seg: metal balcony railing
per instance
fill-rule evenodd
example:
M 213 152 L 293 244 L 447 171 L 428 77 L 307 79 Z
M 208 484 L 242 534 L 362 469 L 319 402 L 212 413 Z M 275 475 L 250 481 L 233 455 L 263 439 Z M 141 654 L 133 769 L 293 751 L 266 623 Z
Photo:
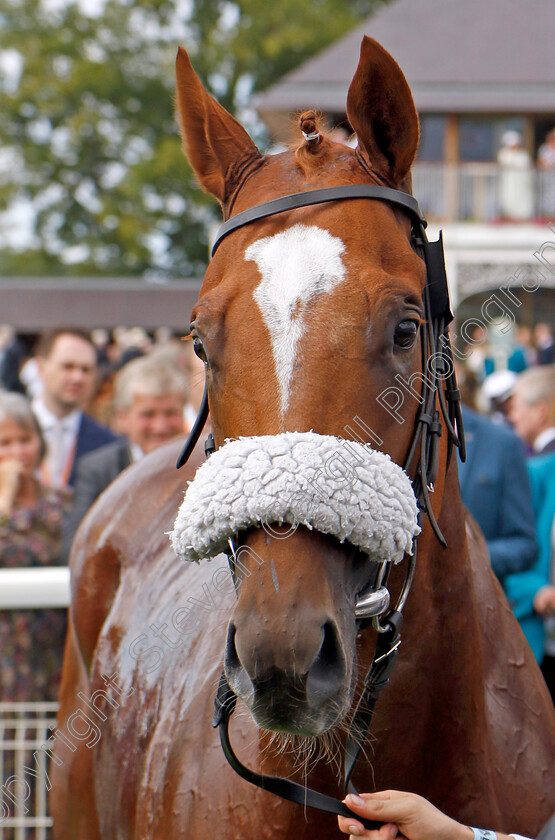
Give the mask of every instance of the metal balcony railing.
M 433 221 L 443 221 L 494 222 L 510 216 L 503 207 L 503 178 L 508 174 L 496 164 L 478 163 L 445 164 L 441 163 L 416 163 L 413 168 L 413 192 L 426 216 Z M 527 170 L 514 170 L 517 181 L 514 192 L 523 191 L 523 205 L 529 208 L 522 213 L 515 213 L 514 220 L 529 221 L 536 218 L 555 219 L 555 171 L 531 168 Z

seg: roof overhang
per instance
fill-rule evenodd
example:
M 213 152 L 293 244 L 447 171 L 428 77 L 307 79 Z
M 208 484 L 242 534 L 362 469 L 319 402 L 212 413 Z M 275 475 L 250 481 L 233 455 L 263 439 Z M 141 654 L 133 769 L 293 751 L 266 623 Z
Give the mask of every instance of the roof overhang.
M 122 278 L 49 278 L 9 277 L 0 279 L 0 307 L 2 322 L 12 325 L 19 332 L 39 332 L 65 324 L 86 329 L 98 327 L 112 328 L 118 325 L 132 326 L 139 325 L 149 329 L 164 326 L 177 330 L 188 331 L 191 311 L 199 296 L 201 280 L 158 283 Z

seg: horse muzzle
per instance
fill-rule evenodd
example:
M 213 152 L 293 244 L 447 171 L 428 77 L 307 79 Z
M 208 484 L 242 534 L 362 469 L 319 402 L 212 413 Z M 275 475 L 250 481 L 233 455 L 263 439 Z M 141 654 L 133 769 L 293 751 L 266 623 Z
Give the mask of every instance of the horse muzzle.
M 260 634 L 254 647 L 250 642 L 253 628 L 247 624 L 244 633 L 233 621 L 229 624 L 225 655 L 225 672 L 229 685 L 246 704 L 256 724 L 263 729 L 308 737 L 319 735 L 331 728 L 345 715 L 351 705 L 350 664 L 342 648 L 339 630 L 333 621 L 329 620 L 320 627 L 310 628 L 294 651 L 291 662 L 277 664 L 274 640 L 269 634 Z

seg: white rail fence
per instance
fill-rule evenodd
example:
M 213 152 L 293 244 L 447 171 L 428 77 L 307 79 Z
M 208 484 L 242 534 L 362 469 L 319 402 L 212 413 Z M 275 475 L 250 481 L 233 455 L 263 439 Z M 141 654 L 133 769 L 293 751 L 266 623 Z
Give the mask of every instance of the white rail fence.
M 0 777 L 2 781 L 0 805 L 0 840 L 46 840 L 52 835 L 48 830 L 53 824 L 47 808 L 47 792 L 50 786 L 48 758 L 44 748 L 56 723 L 57 703 L 2 703 L 0 705 Z
M 52 820 L 48 813 L 48 790 L 50 786 L 50 761 L 47 751 L 48 741 L 56 725 L 57 703 L 50 702 L 9 703 L 0 701 L 0 840 L 49 840 L 52 836 Z M 0 569 L 0 610 L 68 608 L 70 594 L 70 580 L 69 569 L 65 567 Z

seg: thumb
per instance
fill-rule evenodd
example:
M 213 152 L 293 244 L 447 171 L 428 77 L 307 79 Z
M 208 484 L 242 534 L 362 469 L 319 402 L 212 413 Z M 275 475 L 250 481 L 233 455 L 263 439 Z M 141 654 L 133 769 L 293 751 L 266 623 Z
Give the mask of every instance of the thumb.
M 361 796 L 350 794 L 344 800 L 345 804 L 355 813 L 364 817 L 378 819 L 386 823 L 399 823 L 408 813 L 407 811 L 409 803 L 401 792 L 391 791 L 376 792 L 378 793 L 364 794 Z

